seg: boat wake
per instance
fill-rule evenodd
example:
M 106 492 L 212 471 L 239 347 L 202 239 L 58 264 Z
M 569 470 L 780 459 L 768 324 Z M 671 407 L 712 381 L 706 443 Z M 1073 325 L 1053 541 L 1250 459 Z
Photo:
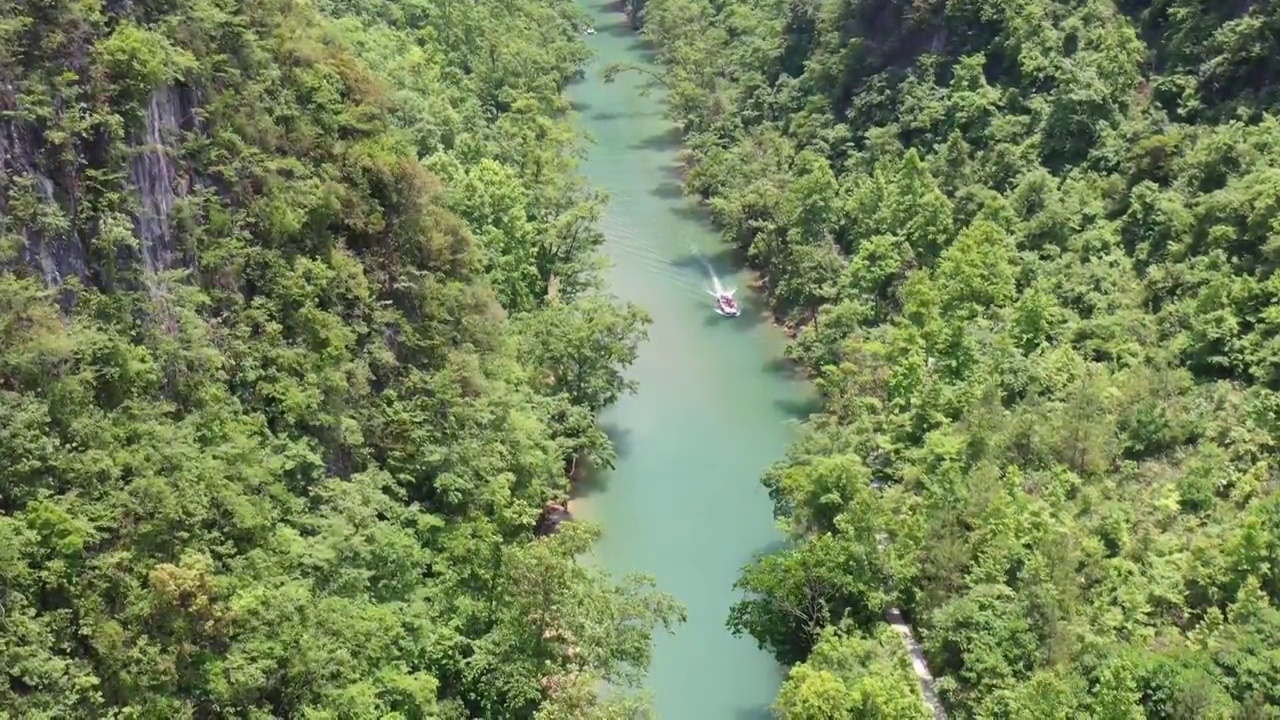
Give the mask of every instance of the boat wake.
M 691 248 L 706 270 L 714 288 L 706 291 L 716 299 L 716 311 L 723 316 L 730 317 L 735 317 L 741 312 L 734 295 L 736 288 L 725 288 L 709 262 L 695 248 Z
M 711 264 L 707 260 L 704 255 L 695 248 L 691 248 L 691 252 L 699 261 L 705 269 L 708 277 L 714 288 L 706 291 L 714 296 L 732 295 L 736 291 L 736 288 L 730 288 L 726 290 Z
M 691 248 L 692 252 L 698 259 L 704 267 L 714 287 L 714 291 L 707 290 L 714 295 L 719 295 L 724 294 L 725 290 L 719 278 L 711 265 L 703 255 L 694 248 Z

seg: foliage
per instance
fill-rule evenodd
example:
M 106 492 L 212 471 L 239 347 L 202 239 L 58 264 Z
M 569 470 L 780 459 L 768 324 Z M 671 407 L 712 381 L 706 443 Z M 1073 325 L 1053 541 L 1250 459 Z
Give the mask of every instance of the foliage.
M 775 705 L 776 714 L 785 720 L 887 720 L 891 719 L 926 720 L 933 716 L 913 686 L 915 679 L 910 666 L 910 661 L 897 636 L 888 627 L 882 627 L 875 637 L 865 638 L 828 626 L 806 661 L 791 668 Z
M 592 415 L 631 387 L 622 374 L 646 331 L 644 313 L 601 296 L 593 223 L 600 204 L 575 175 L 576 137 L 562 118 L 562 91 L 586 58 L 577 10 L 568 0 L 320 3 L 199 1 L 18 3 L 0 6 L 0 628 L 1 708 L 12 717 L 622 718 L 641 706 L 637 694 L 596 697 L 600 681 L 634 687 L 648 663 L 652 630 L 681 620 L 682 610 L 643 577 L 615 581 L 577 562 L 596 534 L 571 522 L 560 535 L 535 540 L 532 528 L 544 504 L 567 493 L 566 466 L 583 452 L 607 461 L 612 451 Z
M 792 548 L 749 565 L 739 584 L 754 593 L 734 609 L 730 623 L 805 670 L 784 689 L 781 704 L 797 717 L 848 716 L 849 686 L 813 668 L 826 631 L 845 620 L 863 633 L 876 633 L 875 609 L 897 603 L 917 627 L 944 700 L 955 717 L 1274 717 L 1280 710 L 1274 653 L 1266 649 L 1280 602 L 1275 570 L 1277 391 L 1275 246 L 1280 203 L 1277 41 L 1280 13 L 1274 3 L 1019 0 L 930 2 L 850 0 L 647 0 L 641 19 L 664 64 L 674 116 L 684 127 L 691 153 L 687 190 L 705 199 L 729 242 L 742 246 L 766 276 L 780 316 L 798 335 L 791 351 L 813 374 L 827 401 L 789 457 L 766 477 Z

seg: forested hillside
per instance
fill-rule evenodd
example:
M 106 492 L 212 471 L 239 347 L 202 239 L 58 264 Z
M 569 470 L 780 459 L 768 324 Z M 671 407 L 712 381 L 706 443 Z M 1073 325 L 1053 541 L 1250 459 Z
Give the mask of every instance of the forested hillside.
M 1189 0 L 650 0 L 629 3 L 667 68 L 662 79 L 690 144 L 687 190 L 706 199 L 725 235 L 763 272 L 779 314 L 799 333 L 791 351 L 816 377 L 826 404 L 789 456 L 763 478 L 795 543 L 745 568 L 739 585 L 751 594 L 731 612 L 730 624 L 795 665 L 777 709 L 787 718 L 910 717 L 920 705 L 911 675 L 883 642 L 883 610 L 897 603 L 916 626 L 945 704 L 957 718 L 1280 718 L 1280 498 L 1276 450 L 1280 435 L 1280 54 L 1280 4 L 1255 1 L 1206 3 Z
M 587 57 L 570 0 L 107 0 L 19 0 L 0 4 L 0 669 L 0 713 L 17 718 L 549 718 L 629 716 L 630 696 L 595 697 L 601 678 L 623 685 L 645 670 L 653 628 L 679 621 L 681 609 L 640 577 L 617 583 L 575 562 L 594 534 L 577 522 L 537 539 L 534 526 L 546 502 L 566 496 L 566 473 L 580 458 L 608 464 L 612 451 L 593 414 L 629 388 L 621 374 L 647 330 L 641 311 L 612 303 L 599 291 L 593 222 L 598 202 L 573 175 L 574 135 L 562 119 L 561 91 Z

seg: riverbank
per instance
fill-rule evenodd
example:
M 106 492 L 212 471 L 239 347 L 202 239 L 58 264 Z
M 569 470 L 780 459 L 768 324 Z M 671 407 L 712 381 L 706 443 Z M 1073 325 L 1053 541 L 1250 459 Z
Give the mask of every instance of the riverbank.
M 600 73 L 615 62 L 651 67 L 651 54 L 616 4 L 583 0 L 597 32 L 585 39 L 597 55 L 583 79 L 568 89 L 581 129 L 593 139 L 581 168 L 590 183 L 610 196 L 600 228 L 607 237 L 603 250 L 613 264 L 607 276 L 611 293 L 644 307 L 654 322 L 628 377 L 639 382 L 639 391 L 606 410 L 599 421 L 617 447 L 615 468 L 593 473 L 577 484 L 570 508 L 575 515 L 599 524 L 603 533 L 591 559 L 614 573 L 645 572 L 687 606 L 688 620 L 675 635 L 656 637 L 648 686 L 659 718 L 765 718 L 785 671 L 750 638 L 733 636 L 725 626 L 730 607 L 740 596 L 732 589 L 740 569 L 757 553 L 778 548 L 783 539 L 772 518 L 772 502 L 758 479 L 771 464 L 783 458 L 796 424 L 813 406 L 810 389 L 783 367 L 786 337 L 774 327 L 742 257 L 724 246 L 703 208 L 684 196 L 680 175 L 681 134 L 668 118 L 661 88 L 642 94 L 645 79 L 629 72 L 606 84 Z M 743 314 L 731 320 L 715 314 L 707 293 L 713 278 L 739 288 Z
M 739 267 L 739 275 L 754 296 L 763 299 L 764 304 L 756 308 L 756 314 L 790 341 L 794 341 L 804 327 L 816 321 L 816 315 L 812 314 L 790 318 L 785 317 L 775 302 L 769 277 L 765 268 L 751 267 L 746 251 L 739 246 L 725 241 L 722 236 L 718 236 L 721 256 L 732 258 Z M 884 620 L 901 638 L 904 650 L 911 659 L 911 665 L 925 703 L 936 720 L 946 720 L 947 713 L 935 690 L 934 679 L 911 625 L 906 622 L 898 608 L 890 607 L 885 611 Z M 680 149 L 674 174 L 679 184 L 680 193 L 685 201 L 698 207 L 709 227 L 719 231 L 711 223 L 710 199 L 687 192 L 686 182 L 693 161 L 688 151 Z M 789 373 L 796 378 L 811 379 L 812 371 L 800 363 L 784 356 L 775 361 L 772 371 Z M 638 33 L 639 25 L 627 2 L 617 2 L 617 8 L 641 44 L 648 44 Z M 678 132 L 677 145 L 681 147 L 685 136 L 683 126 L 673 120 L 672 125 Z

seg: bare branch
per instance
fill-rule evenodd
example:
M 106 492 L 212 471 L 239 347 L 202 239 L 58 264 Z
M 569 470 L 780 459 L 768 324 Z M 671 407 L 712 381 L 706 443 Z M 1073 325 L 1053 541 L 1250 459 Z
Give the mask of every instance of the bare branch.
M 672 89 L 664 74 L 643 66 L 630 63 L 616 63 L 608 66 L 602 71 L 602 76 L 605 83 L 611 83 L 615 81 L 620 74 L 627 72 L 635 72 L 644 75 L 665 88 Z

